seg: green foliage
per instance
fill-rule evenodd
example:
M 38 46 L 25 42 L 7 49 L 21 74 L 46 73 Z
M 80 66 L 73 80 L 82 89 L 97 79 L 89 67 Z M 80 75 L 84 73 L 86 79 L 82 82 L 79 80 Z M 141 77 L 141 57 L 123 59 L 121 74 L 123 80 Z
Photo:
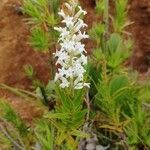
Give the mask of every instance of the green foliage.
M 36 28 L 31 31 L 31 35 L 29 41 L 31 46 L 35 48 L 35 50 L 39 51 L 40 52 L 47 52 L 49 48 L 50 44 L 48 43 L 50 43 L 49 38 L 49 34 L 47 32 L 43 31 L 44 30 L 40 28 Z
M 99 109 L 100 109 L 111 118 L 117 122 L 118 121 L 124 120 L 120 118 L 123 112 L 124 113 L 130 113 L 125 109 L 129 108 L 127 106 L 128 103 L 131 103 L 131 100 L 134 99 L 131 94 L 131 90 L 132 91 L 134 90 L 130 87 L 132 87 L 129 83 L 129 82 L 128 78 L 124 75 L 115 75 L 111 77 L 110 77 L 107 76 L 106 80 L 103 76 L 102 79 L 97 87 L 97 90 L 98 92 L 96 96 L 96 100 L 95 102 Z
M 7 103 L 4 99 L 0 99 L 0 145 L 2 145 L 1 148 L 4 149 L 2 148 L 10 149 L 14 148 L 22 150 L 27 149 L 27 150 L 31 148 L 29 147 L 32 147 L 34 143 L 34 139 L 31 130 L 30 133 L 26 125 L 19 115 L 15 112 L 8 102 Z
M 110 39 L 108 41 L 108 51 L 109 55 L 107 56 L 108 66 L 112 68 L 113 69 L 118 68 L 128 57 L 129 59 L 130 53 L 131 55 L 130 51 L 132 46 L 132 44 L 130 40 L 126 40 L 128 41 L 122 39 L 122 37 L 118 34 L 114 33 L 110 35 Z
M 132 22 L 128 21 L 127 16 L 127 8 L 128 0 L 116 0 L 115 3 L 115 11 L 116 9 L 115 15 L 113 19 L 113 24 L 114 30 L 115 32 L 119 32 L 119 33 L 123 32 L 124 28 L 130 25 L 131 23 Z
M 143 111 L 141 106 L 139 103 L 136 108 L 131 105 L 130 104 L 130 108 L 132 112 L 132 119 L 129 125 L 125 129 L 126 135 L 127 133 L 127 138 L 129 145 L 135 149 L 138 149 L 138 147 L 143 147 L 145 149 L 149 149 L 150 147 L 150 119 L 148 115 Z
M 12 123 L 8 122 L 4 119 L 0 119 L 0 139 L 2 139 L 2 141 L 0 141 L 0 145 L 2 144 L 4 145 L 0 148 L 7 147 L 8 149 L 15 148 L 20 149 L 22 150 L 26 148 L 27 146 L 27 142 L 25 147 L 23 139 L 18 131 Z
M 102 13 L 105 24 L 103 22 L 95 24 L 90 30 L 89 32 L 92 38 L 96 43 L 96 49 L 94 49 L 91 58 L 89 62 L 89 78 L 91 79 L 90 96 L 94 102 L 93 110 L 96 114 L 95 120 L 97 133 L 100 134 L 99 139 L 104 145 L 110 144 L 110 147 L 116 149 L 121 149 L 117 147 L 118 143 L 125 149 L 128 147 L 137 149 L 139 148 L 149 148 L 149 136 L 150 131 L 149 122 L 149 86 L 145 85 L 139 85 L 137 82 L 137 78 L 133 75 L 132 71 L 128 72 L 130 71 L 122 64 L 131 56 L 131 51 L 133 42 L 123 29 L 131 23 L 127 19 L 127 0 L 115 0 L 115 14 L 113 18 L 112 26 L 112 30 L 109 28 L 111 24 L 108 20 L 109 16 L 109 8 L 107 1 L 100 1 L 102 0 L 96 2 L 97 6 L 96 9 L 99 10 L 99 13 Z M 123 143 L 119 138 L 120 134 L 124 136 L 128 139 L 127 141 L 123 139 Z M 142 110 L 143 105 L 145 109 Z M 143 103 L 144 101 L 148 103 Z M 111 143 L 113 140 L 113 144 Z M 123 35 L 126 34 L 126 36 Z
M 51 0 L 49 1 L 50 5 L 50 9 L 52 10 L 52 13 L 53 11 L 56 16 L 57 14 L 59 9 L 60 1 L 61 0 Z
M 45 86 L 46 85 L 41 85 L 36 88 L 36 93 L 38 97 L 45 106 L 50 107 L 49 109 L 53 109 L 55 102 L 55 97 L 56 99 L 55 92 L 55 85 L 54 81 L 49 81 L 47 85 Z
M 104 13 L 105 5 L 105 0 L 96 0 L 96 9 L 97 13 Z
M 11 146 L 11 142 L 7 139 L 3 133 L 2 134 L 0 130 L 0 146 L 2 150 L 9 149 L 10 149 L 12 145 Z
M 27 77 L 31 79 L 34 77 L 35 73 L 33 68 L 32 65 L 25 65 L 24 67 L 24 71 Z
M 7 121 L 12 123 L 19 131 L 21 135 L 26 135 L 27 133 L 27 128 L 25 124 L 22 119 L 21 119 L 19 115 L 18 116 L 14 110 L 13 110 L 9 104 L 2 100 L 0 100 L 0 107 L 1 117 L 6 119 Z
M 36 74 L 36 72 L 32 66 L 33 65 L 25 65 L 24 67 L 24 71 L 26 75 L 32 82 L 32 87 L 36 92 L 36 96 L 41 100 L 42 104 L 46 105 L 44 106 L 49 106 L 50 101 L 53 101 L 53 98 L 54 94 L 53 96 L 54 87 L 54 83 L 51 81 L 49 81 L 49 82 L 46 87 L 42 82 L 42 81 L 39 80 Z
M 42 81 L 39 80 L 37 76 L 37 72 L 35 70 L 32 65 L 28 64 L 29 65 L 25 65 L 24 67 L 24 71 L 25 75 L 29 78 L 27 79 L 30 79 L 32 83 L 32 89 L 36 90 L 37 97 L 38 96 L 41 100 L 41 97 L 45 97 L 43 95 L 44 95 L 45 91 L 45 86 L 42 82 Z M 40 94 L 44 94 L 42 95 Z
M 142 102 L 146 102 L 150 103 L 150 84 L 148 83 L 143 84 L 145 85 L 140 86 L 139 91 L 139 98 Z
M 54 130 L 53 126 L 50 124 L 49 123 L 49 122 L 43 119 L 41 120 L 40 120 L 36 123 L 35 134 L 40 144 L 42 149 L 47 150 L 53 150 L 54 148 L 54 143 L 55 139 Z
M 54 112 L 52 112 L 48 113 L 44 116 L 49 119 L 52 124 L 56 129 L 57 133 L 56 139 L 56 143 L 55 143 L 59 148 L 62 144 L 63 145 L 69 150 L 73 150 L 77 149 L 77 143 L 79 143 L 75 140 L 79 137 L 87 137 L 88 135 L 79 130 L 82 126 L 85 120 L 85 116 L 87 112 L 87 109 L 83 108 L 83 101 L 84 91 L 82 90 L 78 90 L 70 91 L 70 89 L 63 89 L 63 90 L 56 86 L 56 95 L 58 96 L 56 99 L 56 104 Z
M 104 29 L 105 26 L 102 24 L 95 24 L 95 26 L 94 24 L 92 28 L 89 32 L 89 34 L 92 39 L 96 41 L 98 47 L 99 45 L 100 47 L 100 45 L 102 41 L 101 37 L 102 39 L 104 32 L 105 27 Z
M 53 28 L 59 23 L 59 19 L 57 13 L 60 3 L 60 1 L 58 0 L 37 0 L 39 1 L 31 0 L 23 0 L 23 6 L 22 8 L 24 13 L 28 15 L 29 17 L 25 20 L 27 20 L 28 24 L 32 24 L 34 26 L 32 30 L 31 31 L 31 35 L 29 39 L 30 46 L 31 45 L 34 49 L 35 50 L 41 52 L 48 52 L 48 51 L 53 45 L 56 40 L 57 36 L 57 35 Z
M 58 0 L 55 1 L 53 0 L 49 3 L 49 0 L 41 0 L 37 1 L 31 0 L 24 0 L 23 3 L 23 9 L 24 13 L 30 16 L 31 18 L 28 19 L 29 23 L 34 24 L 40 25 L 41 24 L 48 23 L 49 26 L 54 27 L 58 22 L 56 21 L 59 21 L 55 18 L 54 9 L 58 10 L 59 4 Z M 51 11 L 49 8 L 50 5 Z

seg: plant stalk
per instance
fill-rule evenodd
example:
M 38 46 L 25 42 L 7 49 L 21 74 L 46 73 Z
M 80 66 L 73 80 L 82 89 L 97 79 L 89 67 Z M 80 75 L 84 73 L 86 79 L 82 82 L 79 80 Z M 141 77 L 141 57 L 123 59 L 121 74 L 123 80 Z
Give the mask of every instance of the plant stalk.
M 12 142 L 14 146 L 15 146 L 21 150 L 25 150 L 25 148 L 20 145 L 15 141 L 14 141 L 10 135 L 6 132 L 2 126 L 1 124 L 0 126 L 0 130 L 5 136 L 7 138 Z
M 105 6 L 104 15 L 105 29 L 105 39 L 107 40 L 109 32 L 109 0 L 105 0 Z

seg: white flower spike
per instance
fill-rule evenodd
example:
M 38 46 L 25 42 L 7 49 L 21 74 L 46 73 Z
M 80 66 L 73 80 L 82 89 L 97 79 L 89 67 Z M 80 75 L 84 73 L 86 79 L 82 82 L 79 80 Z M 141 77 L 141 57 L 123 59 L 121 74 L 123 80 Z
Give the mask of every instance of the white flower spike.
M 82 10 L 82 8 L 75 3 L 65 3 L 66 8 L 73 13 L 68 14 L 62 9 L 58 14 L 63 18 L 62 23 L 66 26 L 64 27 L 55 27 L 54 29 L 58 31 L 60 34 L 58 41 L 61 47 L 61 48 L 54 53 L 54 56 L 57 58 L 56 65 L 59 65 L 58 71 L 55 76 L 55 81 L 59 81 L 60 83 L 60 87 L 63 88 L 68 88 L 71 86 L 75 89 L 81 89 L 86 86 L 87 87 L 89 87 L 89 84 L 84 82 L 84 75 L 86 71 L 84 67 L 87 63 L 87 58 L 86 54 L 85 45 L 80 41 L 89 37 L 85 32 L 85 30 L 82 34 L 81 30 L 82 28 L 87 27 L 87 26 L 81 18 L 80 20 L 80 16 L 86 14 L 86 11 Z M 75 13 L 75 11 L 77 8 L 79 12 Z

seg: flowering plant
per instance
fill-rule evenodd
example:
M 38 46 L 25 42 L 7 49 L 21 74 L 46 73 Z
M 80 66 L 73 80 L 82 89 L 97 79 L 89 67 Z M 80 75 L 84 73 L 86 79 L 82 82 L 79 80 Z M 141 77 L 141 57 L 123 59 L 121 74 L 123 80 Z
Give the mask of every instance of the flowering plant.
M 78 146 L 79 140 L 81 138 L 89 137 L 89 134 L 84 133 L 81 129 L 83 126 L 86 118 L 85 117 L 87 113 L 87 109 L 84 105 L 85 96 L 85 92 L 84 87 L 89 87 L 89 83 L 85 82 L 84 76 L 86 72 L 85 66 L 87 63 L 87 58 L 86 54 L 85 45 L 81 43 L 82 39 L 88 38 L 88 36 L 85 32 L 81 31 L 81 29 L 88 26 L 84 22 L 80 17 L 86 14 L 86 11 L 82 10 L 82 9 L 74 0 L 70 3 L 65 3 L 64 8 L 58 14 L 63 18 L 62 23 L 65 25 L 62 27 L 55 27 L 54 29 L 60 33 L 60 36 L 58 40 L 60 47 L 54 54 L 56 59 L 57 57 L 56 66 L 58 66 L 58 70 L 55 76 L 55 82 L 58 82 L 59 86 L 55 85 L 56 99 L 56 105 L 54 111 L 49 113 L 45 115 L 45 118 L 49 119 L 52 124 L 56 129 L 57 135 L 55 143 L 58 147 L 62 146 L 69 150 L 76 150 Z
M 81 40 L 84 39 L 88 38 L 88 36 L 84 31 L 82 34 L 81 30 L 82 28 L 87 27 L 87 26 L 81 18 L 80 20 L 81 15 L 85 15 L 87 13 L 79 6 L 76 5 L 78 4 L 74 2 L 73 5 L 69 4 L 70 3 L 65 3 L 65 7 L 67 8 L 68 12 L 66 12 L 62 9 L 58 14 L 63 18 L 62 23 L 64 23 L 66 27 L 55 27 L 54 29 L 61 33 L 58 41 L 61 47 L 59 50 L 56 50 L 55 57 L 57 58 L 56 65 L 59 65 L 58 71 L 55 76 L 55 81 L 60 81 L 60 87 L 63 88 L 70 87 L 76 89 L 81 89 L 85 86 L 89 87 L 89 84 L 84 82 L 84 74 L 86 71 L 84 67 L 87 63 L 87 56 L 85 56 L 86 52 L 85 47 L 85 45 L 81 43 Z M 80 9 L 79 10 L 76 14 L 76 8 Z

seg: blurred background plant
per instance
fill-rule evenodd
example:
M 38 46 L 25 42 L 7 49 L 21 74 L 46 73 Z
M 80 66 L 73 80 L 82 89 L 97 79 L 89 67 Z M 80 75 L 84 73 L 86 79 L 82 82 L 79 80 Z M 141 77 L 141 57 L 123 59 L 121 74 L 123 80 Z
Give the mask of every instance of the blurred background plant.
M 146 112 L 143 108 L 143 104 L 145 99 L 150 100 L 150 93 L 145 89 L 148 88 L 149 90 L 149 85 L 147 84 L 141 86 L 138 82 L 138 78 L 137 73 L 133 72 L 131 69 L 126 67 L 125 63 L 130 56 L 133 43 L 130 37 L 130 34 L 126 31 L 126 27 L 128 27 L 132 22 L 128 21 L 127 14 L 127 8 L 128 0 L 116 0 L 114 3 L 115 8 L 113 16 L 110 13 L 110 0 L 96 0 L 96 13 L 103 15 L 103 20 L 94 24 L 92 28 L 89 30 L 89 34 L 96 43 L 95 49 L 93 51 L 89 65 L 89 79 L 91 79 L 91 87 L 89 92 L 90 96 L 93 113 L 95 114 L 93 126 L 94 126 L 98 136 L 101 145 L 109 145 L 111 149 L 138 149 L 142 148 L 145 149 L 149 149 L 150 126 L 146 116 L 149 116 L 150 113 L 149 108 Z M 149 106 L 149 103 L 146 103 L 146 106 Z M 143 96 L 140 94 L 143 93 Z M 144 130 L 140 130 L 144 128 Z
M 35 51 L 43 53 L 48 53 L 49 55 L 49 62 L 50 68 L 51 78 L 52 80 L 55 70 L 53 58 L 53 50 L 56 45 L 56 42 L 58 37 L 58 33 L 54 30 L 54 26 L 55 26 L 60 23 L 60 18 L 59 18 L 57 13 L 60 6 L 60 0 L 37 0 L 39 1 L 31 0 L 23 0 L 23 4 L 22 7 L 23 13 L 27 15 L 27 18 L 25 19 L 28 24 L 31 25 L 31 29 L 29 39 L 29 43 L 33 48 Z
M 22 8 L 23 12 L 26 16 L 25 20 L 31 27 L 30 35 L 28 41 L 29 39 L 29 43 L 33 49 L 34 50 L 41 53 L 45 53 L 48 54 L 49 58 L 48 65 L 49 63 L 50 73 L 50 80 L 53 80 L 55 71 L 55 64 L 53 55 L 54 51 L 54 47 L 55 48 L 57 44 L 58 35 L 57 31 L 54 30 L 54 27 L 60 23 L 60 18 L 58 15 L 58 11 L 62 2 L 59 0 L 41 0 L 37 1 L 33 0 L 23 0 Z M 28 64 L 24 66 L 24 72 L 25 74 L 32 83 L 32 90 L 35 90 L 37 95 L 44 105 L 48 106 L 51 109 L 55 103 L 52 95 L 54 94 L 53 82 L 51 81 L 46 85 L 40 80 L 38 79 L 37 74 L 37 73 L 32 65 Z
M 14 148 L 22 150 L 27 149 L 30 147 L 30 143 L 31 141 L 34 142 L 34 140 L 32 138 L 31 133 L 29 133 L 28 128 L 25 123 L 20 117 L 6 101 L 7 100 L 1 99 L 0 100 L 0 144 L 2 149 L 9 149 Z

